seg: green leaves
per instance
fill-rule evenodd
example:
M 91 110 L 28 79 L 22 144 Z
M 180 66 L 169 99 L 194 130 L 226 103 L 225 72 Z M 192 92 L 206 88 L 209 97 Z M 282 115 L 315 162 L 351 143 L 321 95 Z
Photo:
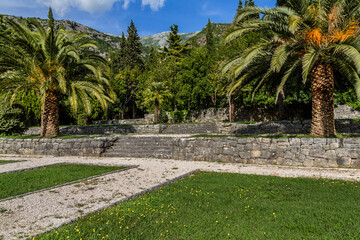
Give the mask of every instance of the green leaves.
M 37 90 L 42 103 L 44 104 L 46 94 L 50 91 L 55 94 L 69 96 L 71 106 L 76 113 L 79 108 L 80 103 L 88 116 L 92 109 L 89 98 L 94 97 L 99 101 L 102 108 L 106 110 L 109 102 L 112 102 L 116 97 L 112 90 L 107 78 L 102 71 L 107 69 L 107 61 L 92 51 L 98 48 L 97 43 L 86 38 L 86 34 L 69 33 L 62 27 L 55 31 L 54 21 L 51 9 L 49 11 L 49 26 L 46 30 L 38 21 L 34 19 L 29 22 L 29 27 L 35 27 L 34 31 L 26 26 L 9 19 L 5 21 L 10 30 L 11 36 L 1 33 L 0 38 L 6 43 L 0 46 L 0 53 L 2 53 L 0 60 L 0 66 L 4 68 L 4 73 L 0 75 L 0 84 L 4 86 L 0 91 L 10 91 L 12 99 L 30 89 Z

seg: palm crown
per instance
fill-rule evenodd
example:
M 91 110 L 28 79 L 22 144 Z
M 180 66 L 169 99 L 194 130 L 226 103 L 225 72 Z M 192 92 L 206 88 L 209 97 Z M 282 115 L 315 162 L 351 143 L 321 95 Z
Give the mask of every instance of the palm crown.
M 41 135 L 58 135 L 58 103 L 59 95 L 68 95 L 72 108 L 77 111 L 79 104 L 83 104 L 84 110 L 88 115 L 91 111 L 91 105 L 89 99 L 89 93 L 98 99 L 104 109 L 107 107 L 107 102 L 115 98 L 115 94 L 111 89 L 107 78 L 102 74 L 102 70 L 106 65 L 106 60 L 99 56 L 93 52 L 87 51 L 90 49 L 97 49 L 97 45 L 93 41 L 85 39 L 86 35 L 68 32 L 61 26 L 56 32 L 54 24 L 54 20 L 50 8 L 49 15 L 49 22 L 47 30 L 36 20 L 30 20 L 27 27 L 10 19 L 5 19 L 5 23 L 9 28 L 11 34 L 1 34 L 0 36 L 5 44 L 0 46 L 0 67 L 2 71 L 0 78 L 1 90 L 11 93 L 11 101 L 13 101 L 18 93 L 30 90 L 37 90 L 42 103 L 42 128 Z
M 229 93 L 251 82 L 256 82 L 255 93 L 262 84 L 279 79 L 277 95 L 281 91 L 288 80 L 300 78 L 305 82 L 310 78 L 312 91 L 312 134 L 327 136 L 335 134 L 334 113 L 334 71 L 353 82 L 359 96 L 360 94 L 360 53 L 359 24 L 357 20 L 360 12 L 360 2 L 355 0 L 288 0 L 285 6 L 266 9 L 251 7 L 241 9 L 235 19 L 235 26 L 233 31 L 227 35 L 226 40 L 228 42 L 252 31 L 261 31 L 267 33 L 264 40 L 244 52 L 241 57 L 228 62 L 223 68 L 224 72 L 228 73 L 233 81 L 229 86 Z M 262 19 L 248 17 L 254 15 L 261 15 Z

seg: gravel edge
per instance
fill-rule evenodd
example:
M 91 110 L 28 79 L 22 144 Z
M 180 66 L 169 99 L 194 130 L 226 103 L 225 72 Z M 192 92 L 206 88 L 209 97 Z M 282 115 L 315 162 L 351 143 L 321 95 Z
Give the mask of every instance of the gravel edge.
M 49 232 L 55 229 L 59 228 L 64 225 L 70 224 L 76 221 L 80 218 L 86 217 L 90 215 L 91 214 L 104 210 L 117 205 L 121 203 L 141 196 L 149 192 L 160 189 L 161 188 L 177 181 L 184 179 L 201 171 L 200 169 L 197 169 L 192 171 L 175 178 L 162 183 L 155 186 L 139 192 L 123 199 L 108 205 L 108 206 L 103 207 L 99 208 L 94 211 L 85 214 L 80 216 L 81 217 L 74 218 L 60 224 L 47 229 L 42 232 L 35 234 L 27 236 L 29 237 L 23 238 L 23 240 L 30 239 Z
M 23 194 L 10 197 L 2 199 L 0 199 L 0 203 L 9 200 L 24 197 L 33 194 L 55 189 L 62 187 L 67 186 L 84 181 L 85 181 L 108 175 L 115 173 L 126 171 L 140 167 L 137 165 L 135 166 L 123 166 L 127 168 L 117 170 L 110 172 L 105 173 L 98 175 L 93 176 L 86 178 L 81 179 L 55 186 L 30 192 Z M 21 172 L 29 170 L 39 169 L 44 167 L 53 166 L 64 164 L 65 163 L 55 163 L 57 164 L 52 164 L 44 166 L 37 167 L 24 170 L 18 170 L 9 172 L 7 173 Z M 101 166 L 103 165 L 89 164 L 85 164 L 88 165 Z M 82 164 L 75 164 L 78 165 L 84 165 Z

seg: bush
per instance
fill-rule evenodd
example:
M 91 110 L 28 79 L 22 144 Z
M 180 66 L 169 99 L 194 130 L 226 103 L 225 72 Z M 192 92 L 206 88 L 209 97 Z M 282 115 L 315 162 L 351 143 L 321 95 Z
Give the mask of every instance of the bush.
M 159 123 L 168 123 L 169 119 L 166 111 L 160 110 L 159 119 Z
M 11 107 L 2 105 L 1 107 L 0 105 L 0 135 L 10 135 L 18 133 L 22 133 L 29 127 L 26 123 L 26 115 L 24 114 L 22 109 L 18 107 Z
M 187 110 L 183 110 L 181 111 L 174 111 L 170 113 L 171 117 L 172 117 L 172 121 L 175 123 L 179 123 L 183 122 L 189 118 L 190 114 L 191 113 Z

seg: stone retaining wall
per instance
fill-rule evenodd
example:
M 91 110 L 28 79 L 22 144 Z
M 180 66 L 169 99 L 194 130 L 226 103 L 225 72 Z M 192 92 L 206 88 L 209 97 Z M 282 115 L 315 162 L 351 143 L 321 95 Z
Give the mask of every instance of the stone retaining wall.
M 117 138 L 106 138 L 84 139 L 12 139 L 0 138 L 0 154 L 6 154 L 38 156 L 99 156 L 103 153 L 116 142 Z
M 248 164 L 270 164 L 292 166 L 342 167 L 360 167 L 360 139 L 356 138 L 343 139 L 325 138 L 288 138 L 284 139 L 256 138 L 219 137 L 209 138 L 161 137 L 153 136 L 121 136 L 114 138 L 74 139 L 0 139 L 0 154 L 33 155 L 56 156 L 84 156 L 135 157 L 139 158 L 154 157 L 166 159 L 210 161 L 225 162 L 232 162 Z
M 277 134 L 308 134 L 310 131 L 311 120 L 300 121 L 297 120 L 293 121 L 282 121 L 266 122 L 251 124 L 227 123 L 192 124 L 156 125 L 122 125 L 100 126 L 67 127 L 60 127 L 60 134 L 65 135 L 103 135 L 126 134 L 136 133 L 139 134 L 225 134 L 248 135 Z M 336 120 L 336 128 L 337 132 L 351 134 L 360 134 L 360 122 L 352 120 Z M 40 128 L 31 128 L 23 135 L 40 135 Z
M 202 160 L 222 162 L 232 162 L 248 164 L 270 164 L 292 166 L 298 166 L 335 167 L 360 167 L 360 139 L 341 139 L 309 138 L 300 139 L 296 138 L 282 139 L 258 138 L 242 138 L 229 137 L 225 138 L 186 138 L 178 139 L 175 144 L 174 153 L 174 158 L 182 160 Z
M 155 134 L 160 132 L 160 125 L 115 125 L 103 126 L 79 126 L 61 127 L 59 131 L 61 135 L 103 135 L 124 134 L 134 133 L 145 134 Z M 23 135 L 40 135 L 40 128 L 36 127 L 27 130 Z

